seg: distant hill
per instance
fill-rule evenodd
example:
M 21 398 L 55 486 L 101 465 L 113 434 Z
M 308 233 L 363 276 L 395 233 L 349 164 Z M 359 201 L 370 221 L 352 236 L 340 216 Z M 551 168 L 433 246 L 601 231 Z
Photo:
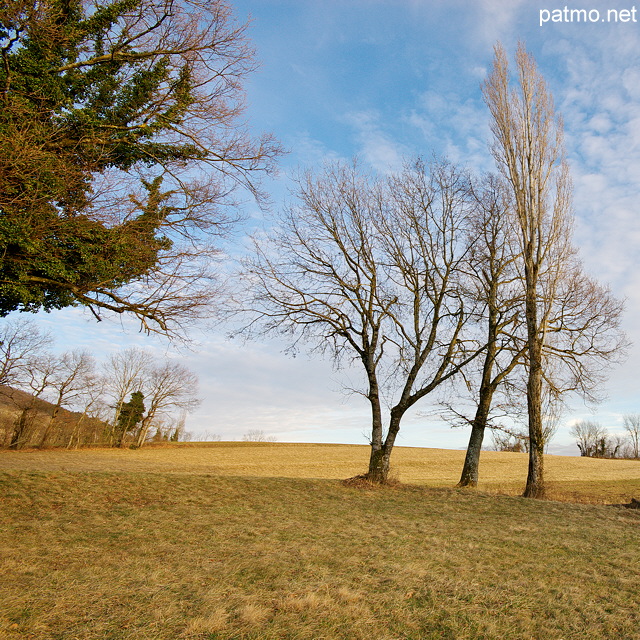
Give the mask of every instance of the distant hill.
M 71 411 L 63 407 L 59 408 L 54 420 L 52 421 L 55 409 L 55 405 L 41 398 L 36 398 L 30 393 L 5 385 L 0 385 L 0 446 L 9 447 L 16 432 L 18 422 L 22 416 L 23 423 L 18 448 L 37 446 L 67 446 L 95 444 L 103 441 L 105 432 L 108 427 L 106 423 L 96 418 L 91 418 L 80 412 Z
M 18 413 L 26 407 L 31 407 L 41 415 L 51 416 L 55 408 L 54 404 L 40 398 L 34 398 L 32 394 L 6 385 L 0 385 L 0 414 L 6 411 Z M 74 412 L 61 407 L 58 412 L 58 417 L 70 420 L 77 420 L 82 414 L 79 412 Z

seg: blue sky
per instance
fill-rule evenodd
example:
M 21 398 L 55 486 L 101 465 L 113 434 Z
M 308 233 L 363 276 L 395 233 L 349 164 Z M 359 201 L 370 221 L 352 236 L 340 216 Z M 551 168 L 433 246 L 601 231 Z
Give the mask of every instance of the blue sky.
M 575 237 L 588 271 L 610 286 L 615 294 L 628 300 L 624 326 L 633 342 L 640 345 L 640 251 L 640 22 L 540 23 L 540 9 L 587 9 L 605 16 L 609 9 L 631 10 L 634 5 L 623 2 L 547 3 L 513 0 L 337 0 L 238 0 L 232 3 L 239 19 L 252 18 L 249 34 L 262 65 L 247 84 L 248 118 L 255 131 L 271 131 L 290 152 L 281 161 L 281 176 L 267 184 L 276 209 L 286 197 L 289 177 L 299 167 L 318 167 L 325 159 L 357 157 L 382 174 L 398 168 L 404 156 L 437 154 L 475 170 L 490 170 L 488 114 L 481 97 L 480 84 L 490 66 L 495 42 L 500 40 L 511 56 L 522 39 L 546 78 L 565 123 L 566 145 L 574 179 Z M 294 359 L 282 353 L 287 344 L 275 342 L 244 343 L 226 341 L 224 329 L 202 334 L 196 350 L 181 352 L 157 338 L 138 335 L 134 324 L 98 323 L 75 309 L 37 316 L 58 337 L 58 348 L 85 347 L 105 354 L 121 346 L 138 345 L 180 360 L 200 374 L 202 405 L 188 420 L 189 431 L 216 433 L 224 439 L 238 439 L 249 429 L 261 429 L 283 441 L 365 443 L 369 423 L 365 400 L 342 393 L 345 377 L 358 380 L 359 370 L 336 372 L 329 362 L 301 355 Z M 577 399 L 564 417 L 552 451 L 577 453 L 567 428 L 576 419 L 597 419 L 613 431 L 621 429 L 623 413 L 640 412 L 640 346 L 633 347 L 626 363 L 612 371 L 607 390 L 610 398 L 593 413 Z M 397 443 L 401 445 L 456 448 L 466 446 L 467 433 L 415 415 L 409 416 Z M 247 229 L 259 224 L 266 214 L 250 203 L 246 204 Z

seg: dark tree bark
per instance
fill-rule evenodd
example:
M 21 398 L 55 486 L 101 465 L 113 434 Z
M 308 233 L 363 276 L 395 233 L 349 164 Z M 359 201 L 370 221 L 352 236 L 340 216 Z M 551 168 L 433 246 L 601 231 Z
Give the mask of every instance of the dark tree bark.
M 527 384 L 527 399 L 529 434 L 529 465 L 524 497 L 543 498 L 545 494 L 544 473 L 544 440 L 542 416 L 542 377 L 543 373 L 542 360 L 542 342 L 539 332 L 537 317 L 537 310 L 534 296 L 528 292 L 526 303 L 526 308 L 528 339 L 528 362 L 529 370 Z

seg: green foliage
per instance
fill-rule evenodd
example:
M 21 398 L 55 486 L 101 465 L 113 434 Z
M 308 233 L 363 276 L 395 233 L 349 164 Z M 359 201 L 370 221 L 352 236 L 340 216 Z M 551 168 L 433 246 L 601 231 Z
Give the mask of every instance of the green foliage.
M 264 169 L 269 151 L 247 139 L 235 120 L 242 109 L 238 80 L 251 70 L 251 51 L 246 48 L 242 29 L 232 25 L 229 8 L 220 0 L 204 3 L 161 0 L 99 0 L 95 5 L 78 0 L 17 0 L 0 6 L 0 316 L 15 310 L 48 310 L 79 304 L 121 312 L 126 310 L 164 325 L 156 300 L 132 303 L 118 292 L 121 286 L 145 279 L 160 264 L 176 237 L 187 236 L 189 225 L 201 230 L 220 223 L 202 203 L 218 205 L 230 191 L 226 180 L 241 182 L 247 172 Z M 199 181 L 200 200 L 191 191 L 176 208 L 175 188 L 162 191 L 163 181 L 188 189 L 179 172 L 190 172 L 193 163 L 207 163 L 219 177 L 214 186 Z M 142 183 L 116 196 L 114 187 L 140 174 Z M 98 190 L 96 179 L 112 181 Z
M 118 415 L 117 424 L 119 439 L 121 441 L 125 434 L 133 432 L 142 419 L 145 412 L 144 397 L 141 391 L 137 391 L 132 393 L 129 401 L 123 403 Z
M 159 178 L 145 185 L 151 196 L 145 209 L 132 219 L 111 225 L 85 214 L 91 195 L 93 174 L 111 167 L 127 170 L 139 162 L 154 164 L 156 158 L 186 159 L 195 152 L 190 144 L 160 144 L 153 141 L 154 134 L 179 122 L 191 102 L 189 68 L 181 68 L 174 83 L 168 58 L 131 60 L 126 56 L 103 63 L 89 63 L 95 56 L 108 55 L 107 36 L 125 13 L 140 7 L 141 0 L 106 3 L 88 17 L 80 0 L 57 0 L 39 5 L 22 4 L 22 11 L 3 11 L 1 26 L 4 64 L 0 69 L 0 144 L 2 153 L 0 187 L 0 245 L 4 258 L 0 266 L 0 315 L 16 309 L 30 310 L 61 308 L 75 303 L 79 296 L 98 287 L 112 289 L 144 274 L 158 261 L 158 252 L 169 246 L 168 240 L 157 231 L 171 210 L 162 206 Z M 161 109 L 150 115 L 149 107 L 170 82 L 172 96 Z

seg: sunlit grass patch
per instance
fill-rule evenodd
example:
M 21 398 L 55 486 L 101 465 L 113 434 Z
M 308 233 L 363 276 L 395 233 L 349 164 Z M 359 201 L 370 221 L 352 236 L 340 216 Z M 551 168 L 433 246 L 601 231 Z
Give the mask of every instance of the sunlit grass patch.
M 138 450 L 106 449 L 67 451 L 0 452 L 0 469 L 47 471 L 91 471 L 155 473 L 324 479 L 348 479 L 367 471 L 369 447 L 357 445 L 299 444 L 229 442 L 198 446 L 187 444 L 178 447 L 146 448 Z M 549 455 L 544 458 L 551 499 L 603 503 L 623 503 L 640 494 L 640 460 L 611 460 Z M 465 451 L 396 447 L 392 459 L 392 476 L 403 483 L 445 487 L 453 487 L 459 481 Z M 517 496 L 523 492 L 527 470 L 527 454 L 485 451 L 481 453 L 480 490 Z

